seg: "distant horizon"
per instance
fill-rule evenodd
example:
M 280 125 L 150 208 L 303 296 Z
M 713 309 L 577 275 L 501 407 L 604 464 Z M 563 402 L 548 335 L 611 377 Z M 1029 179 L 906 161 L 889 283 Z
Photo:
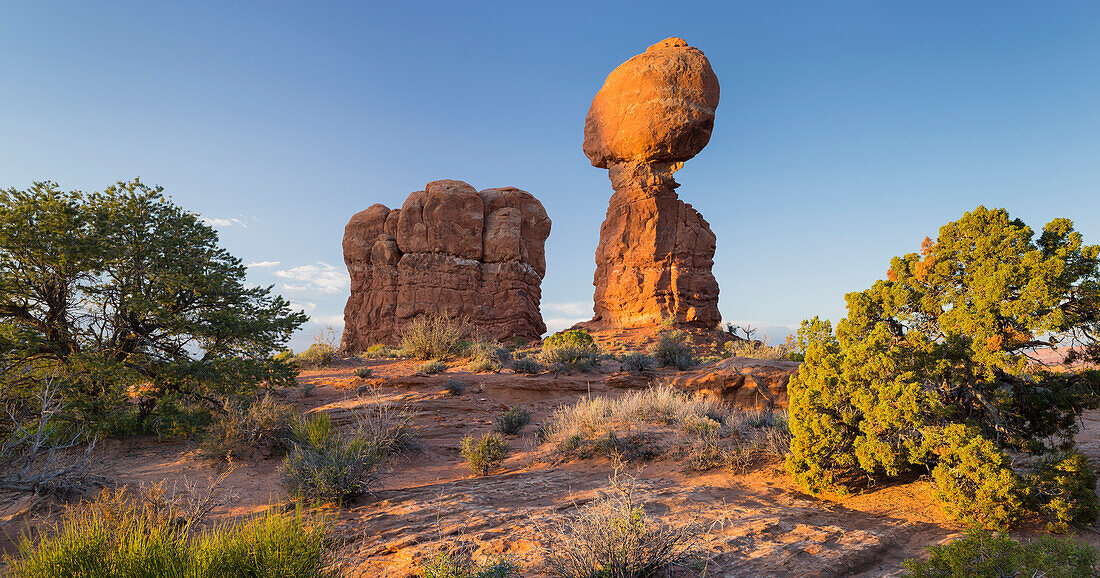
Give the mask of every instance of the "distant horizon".
M 249 266 L 249 283 L 270 285 L 313 317 L 290 344 L 300 350 L 327 324 L 339 329 L 349 285 L 339 243 L 350 216 L 379 201 L 392 209 L 431 180 L 464 180 L 479 190 L 511 185 L 535 194 L 552 218 L 541 312 L 551 331 L 591 318 L 595 247 L 612 189 L 605 170 L 593 168 L 580 150 L 584 118 L 592 98 L 613 68 L 663 38 L 677 35 L 706 53 L 723 86 L 712 141 L 676 174 L 681 198 L 699 210 L 717 236 L 716 273 L 722 317 L 780 341 L 806 317 L 843 318 L 845 295 L 884 277 L 891 257 L 919 250 L 921 240 L 976 206 L 1003 207 L 1036 230 L 1055 217 L 1070 217 L 1089 244 L 1100 244 L 1100 78 L 1093 72 L 1100 53 L 1100 7 L 1090 4 L 1030 5 L 870 2 L 733 4 L 721 2 L 670 11 L 655 3 L 535 6 L 509 4 L 435 5 L 158 4 L 112 2 L 94 5 L 32 4 L 7 6 L 0 30 L 5 87 L 0 93 L 0 187 L 26 189 L 36 180 L 53 180 L 65 189 L 97 190 L 137 175 L 218 229 L 224 247 Z

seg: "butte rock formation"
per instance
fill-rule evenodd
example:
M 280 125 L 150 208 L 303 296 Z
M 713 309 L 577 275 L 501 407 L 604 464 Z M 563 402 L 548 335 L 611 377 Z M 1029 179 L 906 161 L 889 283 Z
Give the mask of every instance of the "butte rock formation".
M 541 282 L 546 270 L 544 246 L 552 225 L 541 203 L 527 192 L 512 187 L 478 191 L 469 184 L 451 179 L 427 183 L 425 190 L 412 193 L 400 209 L 390 209 L 378 203 L 353 216 L 345 228 L 342 252 L 351 277 L 351 295 L 346 303 L 342 349 L 355 354 L 376 343 L 395 344 L 403 328 L 420 314 L 446 314 L 467 319 L 486 336 L 501 340 L 538 338 L 546 329 L 540 313 Z
M 712 272 L 716 239 L 702 215 L 678 198 L 673 173 L 703 149 L 710 139 L 719 98 L 719 82 L 704 54 L 681 39 L 669 38 L 652 46 L 614 69 L 594 98 L 586 119 L 583 149 L 594 166 L 607 169 L 614 188 L 596 252 L 594 319 L 582 325 L 594 330 L 648 327 L 672 316 L 677 326 L 712 329 L 719 325 L 718 286 Z

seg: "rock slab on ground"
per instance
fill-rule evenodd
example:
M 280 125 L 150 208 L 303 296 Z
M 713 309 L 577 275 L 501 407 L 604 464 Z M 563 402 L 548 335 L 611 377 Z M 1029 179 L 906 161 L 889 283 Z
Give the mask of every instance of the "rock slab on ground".
M 486 337 L 501 340 L 536 339 L 546 330 L 540 313 L 541 281 L 546 271 L 544 246 L 552 225 L 541 203 L 531 193 L 512 187 L 478 190 L 463 181 L 442 180 L 428 183 L 424 190 L 411 193 L 400 209 L 390 209 L 378 203 L 353 216 L 346 227 L 343 242 L 344 259 L 351 277 L 351 294 L 346 304 L 342 349 L 353 354 L 376 344 L 397 344 L 401 331 L 419 315 L 444 314 L 466 320 Z

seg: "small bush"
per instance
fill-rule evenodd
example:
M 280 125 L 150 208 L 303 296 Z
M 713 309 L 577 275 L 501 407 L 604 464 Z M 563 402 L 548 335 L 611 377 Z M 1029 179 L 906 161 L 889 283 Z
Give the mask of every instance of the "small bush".
M 368 367 L 359 367 L 354 370 L 354 375 L 359 378 L 363 379 L 367 379 L 373 376 L 373 372 L 372 368 Z
M 661 367 L 674 367 L 680 370 L 689 369 L 697 364 L 693 348 L 689 342 L 689 335 L 681 330 L 665 330 L 660 333 L 651 349 L 651 353 L 657 364 Z
M 465 392 L 467 387 L 466 383 L 455 379 L 449 379 L 446 384 L 445 389 L 448 395 L 455 397 L 463 395 Z
M 586 372 L 592 369 L 598 363 L 599 353 L 591 336 L 587 331 L 576 329 L 571 329 L 549 336 L 543 341 L 540 362 L 556 373 L 579 371 Z
M 336 350 L 333 346 L 326 343 L 314 343 L 301 353 L 295 357 L 295 361 L 302 366 L 316 368 L 329 365 L 335 360 Z
M 446 363 L 439 361 L 429 361 L 416 366 L 416 372 L 421 374 L 432 375 L 444 372 L 448 369 L 448 365 Z
M 622 356 L 621 361 L 625 370 L 632 373 L 647 373 L 653 371 L 656 365 L 655 361 L 652 356 L 642 353 L 630 353 Z
M 267 394 L 265 397 L 244 407 L 237 403 L 227 401 L 222 414 L 207 427 L 202 447 L 205 453 L 212 456 L 231 459 L 246 453 L 250 454 L 258 449 L 269 454 L 287 447 L 292 437 L 292 426 L 295 412 L 289 405 L 279 402 Z
M 565 346 L 583 349 L 596 349 L 594 341 L 590 334 L 586 330 L 578 329 L 569 329 L 554 334 L 547 337 L 542 344 L 543 351 Z
M 470 360 L 467 365 L 470 370 L 476 373 L 491 372 L 499 372 L 507 362 L 511 360 L 511 352 L 496 342 L 492 341 L 479 339 L 471 343 L 467 348 L 467 354 Z
M 502 436 L 495 432 L 486 434 L 478 439 L 468 435 L 461 441 L 461 455 L 466 459 L 471 470 L 476 474 L 482 476 L 486 475 L 502 463 L 508 452 L 508 447 Z
M 496 557 L 479 563 L 474 561 L 473 557 L 468 553 L 453 549 L 438 553 L 422 567 L 420 574 L 421 578 L 509 578 L 519 576 L 519 569 L 512 559 L 505 557 Z
M 291 495 L 311 500 L 343 503 L 347 500 L 369 492 L 377 480 L 379 467 L 391 454 L 415 447 L 410 415 L 385 405 L 378 405 L 357 414 L 357 425 L 351 433 L 341 435 L 335 428 L 328 414 L 319 413 L 300 420 L 295 424 L 294 432 L 296 440 L 283 465 L 281 472 L 283 485 Z
M 997 535 L 984 531 L 973 531 L 967 536 L 945 545 L 932 546 L 928 548 L 930 555 L 926 561 L 907 560 L 903 563 L 907 570 L 904 576 L 915 578 L 985 577 L 996 578 L 1011 576 L 1043 576 L 1053 578 L 1096 576 L 1100 570 L 1097 566 L 1100 554 L 1094 547 L 1073 541 L 1045 536 L 1037 542 L 1023 544 L 1004 534 Z
M 409 324 L 401 335 L 401 349 L 403 354 L 418 359 L 426 360 L 433 359 L 442 360 L 460 354 L 463 348 L 463 339 L 468 334 L 468 330 L 463 323 L 447 315 L 422 315 Z
M 497 423 L 498 431 L 507 435 L 517 435 L 530 421 L 530 412 L 525 409 L 518 407 L 511 407 L 497 419 Z
M 603 577 L 640 578 L 671 573 L 675 568 L 689 565 L 696 558 L 696 544 L 703 531 L 697 525 L 673 527 L 648 517 L 643 506 L 635 496 L 633 487 L 617 485 L 615 493 L 597 499 L 548 528 L 544 549 L 546 570 L 550 575 L 560 578 L 582 578 Z
M 335 575 L 325 569 L 325 548 L 329 541 L 325 521 L 298 513 L 280 514 L 273 509 L 244 523 L 216 525 L 201 532 L 193 531 L 193 520 L 187 521 L 173 508 L 160 507 L 163 502 L 151 501 L 124 489 L 106 490 L 95 500 L 70 507 L 56 527 L 46 532 L 38 542 L 24 536 L 16 556 L 7 559 L 9 575 L 15 578 L 50 578 L 58 576 L 115 576 L 124 578 L 153 576 L 211 578 L 234 576 L 279 576 L 318 577 Z
M 528 357 L 514 360 L 512 363 L 512 367 L 515 373 L 520 374 L 537 374 L 544 370 L 543 365 L 536 360 Z

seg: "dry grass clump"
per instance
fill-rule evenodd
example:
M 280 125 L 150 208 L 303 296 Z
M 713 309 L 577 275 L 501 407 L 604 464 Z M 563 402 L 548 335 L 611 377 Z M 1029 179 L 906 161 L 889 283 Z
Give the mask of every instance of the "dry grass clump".
M 544 366 L 537 360 L 531 357 L 524 357 L 526 358 L 515 359 L 512 363 L 513 371 L 518 374 L 537 374 L 544 370 Z
M 406 327 L 401 335 L 400 348 L 403 355 L 423 360 L 441 360 L 462 354 L 465 345 L 464 340 L 470 332 L 465 322 L 445 315 L 421 315 Z
M 499 372 L 511 359 L 511 352 L 498 342 L 479 338 L 467 344 L 465 348 L 469 361 L 466 368 L 476 373 Z
M 797 361 L 800 354 L 797 339 L 792 335 L 788 335 L 785 342 L 774 346 L 768 345 L 766 335 L 762 340 L 740 339 L 727 342 L 722 351 L 726 356 L 751 358 L 765 360 Z
M 744 473 L 749 467 L 787 454 L 790 439 L 786 411 L 733 411 L 724 404 L 710 399 L 691 396 L 665 384 L 630 392 L 618 398 L 595 397 L 585 398 L 573 405 L 557 408 L 540 434 L 542 440 L 554 444 L 560 453 L 583 457 L 602 455 L 629 460 L 646 460 L 668 455 L 683 457 L 689 469 L 700 471 L 723 467 Z
M 229 459 L 260 450 L 269 454 L 288 447 L 293 434 L 292 427 L 295 417 L 295 412 L 291 406 L 277 401 L 269 395 L 246 406 L 228 399 L 224 405 L 223 413 L 207 427 L 202 446 L 204 453 L 213 456 Z
M 462 395 L 466 392 L 467 386 L 465 382 L 455 379 L 449 379 L 445 386 L 445 390 L 448 395 L 453 397 L 457 397 Z
M 373 376 L 373 369 L 369 367 L 358 367 L 353 372 L 356 377 L 362 379 L 367 379 Z
M 545 531 L 545 569 L 550 575 L 560 578 L 641 578 L 670 574 L 678 568 L 687 567 L 698 558 L 697 544 L 702 534 L 702 528 L 694 524 L 678 527 L 670 526 L 648 516 L 632 482 L 622 483 L 617 477 L 612 479 L 613 491 L 580 508 L 574 513 L 554 522 Z
M 623 366 L 623 369 L 631 373 L 647 373 L 653 371 L 656 366 L 656 362 L 653 357 L 647 354 L 635 352 L 622 355 L 620 359 Z
M 302 419 L 294 424 L 294 443 L 281 469 L 283 485 L 291 495 L 310 500 L 343 503 L 347 500 L 370 492 L 377 481 L 380 467 L 389 456 L 415 449 L 416 445 L 411 415 L 404 410 L 380 403 L 356 412 L 356 425 L 349 432 L 338 432 L 328 414 L 318 413 Z

